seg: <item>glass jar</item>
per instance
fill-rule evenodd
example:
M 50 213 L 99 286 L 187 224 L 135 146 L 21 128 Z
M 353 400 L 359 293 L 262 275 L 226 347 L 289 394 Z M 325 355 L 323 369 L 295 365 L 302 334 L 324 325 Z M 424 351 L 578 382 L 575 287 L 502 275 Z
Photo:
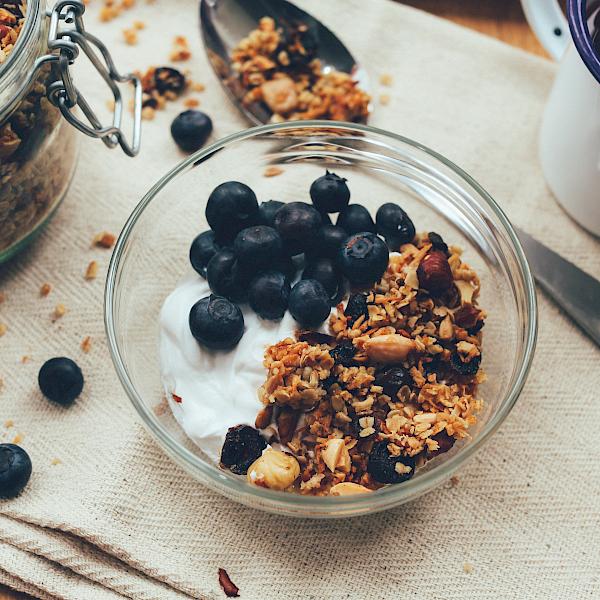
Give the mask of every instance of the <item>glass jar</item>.
M 100 42 L 85 32 L 82 20 L 84 5 L 78 0 L 59 1 L 51 11 L 46 11 L 46 0 L 27 0 L 25 20 L 13 49 L 0 66 L 0 263 L 4 262 L 28 243 L 55 212 L 68 188 L 77 162 L 77 129 L 89 135 L 101 138 L 109 148 L 118 145 L 130 156 L 136 155 L 139 148 L 139 132 L 141 108 L 141 84 L 135 76 L 118 74 L 106 49 Z M 81 47 L 109 85 L 115 99 L 115 109 L 112 126 L 104 128 L 72 82 L 68 68 L 77 57 Z M 117 82 L 130 82 L 134 85 L 135 99 L 133 144 L 129 146 L 121 132 L 122 100 Z M 72 111 L 78 106 L 86 122 Z M 93 53 L 95 48 L 100 51 L 103 60 Z

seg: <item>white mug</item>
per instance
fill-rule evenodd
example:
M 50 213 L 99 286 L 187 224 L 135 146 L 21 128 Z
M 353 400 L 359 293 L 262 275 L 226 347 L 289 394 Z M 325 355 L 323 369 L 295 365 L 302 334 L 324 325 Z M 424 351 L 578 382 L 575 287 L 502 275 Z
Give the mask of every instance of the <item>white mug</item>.
M 600 60 L 594 49 L 592 40 L 593 20 L 600 7 L 600 0 L 568 0 L 567 10 L 568 22 L 556 0 L 521 0 L 528 20 L 539 39 L 551 56 L 561 63 L 544 112 L 540 136 L 540 161 L 548 186 L 564 209 L 582 226 L 594 234 L 600 236 Z

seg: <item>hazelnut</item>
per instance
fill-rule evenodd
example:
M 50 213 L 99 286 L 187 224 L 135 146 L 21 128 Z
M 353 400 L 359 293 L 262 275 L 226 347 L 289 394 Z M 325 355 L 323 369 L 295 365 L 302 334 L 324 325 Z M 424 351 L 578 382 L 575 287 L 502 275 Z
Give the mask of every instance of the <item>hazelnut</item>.
M 281 490 L 285 490 L 293 483 L 300 473 L 300 467 L 298 461 L 292 456 L 283 452 L 271 449 L 267 449 L 249 468 L 247 474 L 247 479 L 249 483 L 272 489 Z
M 410 352 L 415 349 L 415 340 L 405 337 L 399 334 L 390 334 L 373 337 L 367 340 L 364 345 L 365 350 L 370 360 L 383 363 L 395 363 L 404 361 Z
M 431 250 L 422 260 L 417 270 L 417 275 L 419 282 L 421 288 L 426 290 L 433 295 L 440 295 L 447 291 L 451 286 L 453 282 L 453 275 L 446 256 L 441 250 Z
M 351 465 L 351 461 L 350 456 L 343 439 L 335 438 L 327 441 L 326 445 L 322 452 L 322 456 L 323 460 L 330 471 L 334 472 L 336 469 L 347 473 L 350 471 Z
M 340 496 L 353 495 L 366 493 L 370 493 L 373 491 L 361 485 L 356 483 L 350 482 L 343 482 L 335 485 L 330 488 L 329 494 L 333 496 Z
M 262 84 L 261 88 L 264 101 L 274 113 L 285 114 L 290 112 L 295 109 L 298 103 L 298 97 L 293 80 L 287 77 L 268 81 Z

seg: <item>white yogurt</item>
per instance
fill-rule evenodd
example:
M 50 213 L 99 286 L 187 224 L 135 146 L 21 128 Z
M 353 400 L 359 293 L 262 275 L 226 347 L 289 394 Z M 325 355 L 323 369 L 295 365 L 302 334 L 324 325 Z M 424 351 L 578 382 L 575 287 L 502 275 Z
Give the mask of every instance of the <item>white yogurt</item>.
M 160 313 L 160 364 L 162 381 L 174 416 L 189 437 L 213 460 L 218 461 L 226 432 L 230 427 L 240 424 L 254 425 L 255 418 L 262 406 L 258 396 L 258 390 L 265 380 L 266 372 L 263 362 L 266 347 L 293 335 L 298 326 L 288 311 L 280 322 L 274 322 L 260 319 L 248 306 L 241 306 L 245 323 L 245 332 L 237 347 L 230 351 L 213 351 L 199 345 L 190 332 L 188 321 L 190 309 L 198 300 L 210 294 L 210 289 L 205 279 L 194 273 L 183 279 L 165 301 Z M 172 400 L 172 393 L 182 398 L 181 404 Z

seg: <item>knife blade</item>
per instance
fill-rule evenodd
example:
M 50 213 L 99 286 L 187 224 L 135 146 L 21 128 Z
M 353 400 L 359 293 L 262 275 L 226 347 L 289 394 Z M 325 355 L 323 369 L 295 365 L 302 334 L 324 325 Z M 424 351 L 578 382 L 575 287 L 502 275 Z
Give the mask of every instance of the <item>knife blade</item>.
M 600 281 L 599 281 L 528 234 L 516 228 L 517 234 L 524 249 L 534 277 L 540 288 L 550 296 L 596 344 L 600 347 Z

